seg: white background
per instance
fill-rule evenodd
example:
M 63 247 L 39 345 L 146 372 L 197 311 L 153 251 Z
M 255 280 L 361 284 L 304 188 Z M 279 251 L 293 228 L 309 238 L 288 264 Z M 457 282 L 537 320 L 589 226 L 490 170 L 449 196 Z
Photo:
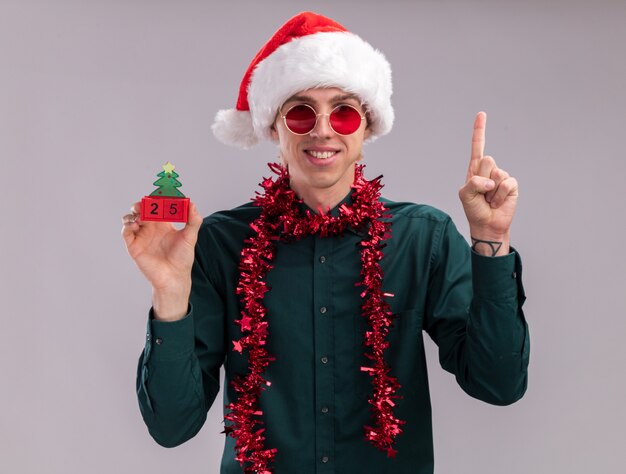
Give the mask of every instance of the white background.
M 168 160 L 176 164 L 185 194 L 191 196 L 204 214 L 246 202 L 277 153 L 269 143 L 247 152 L 224 147 L 209 132 L 215 111 L 234 106 L 240 79 L 254 53 L 284 21 L 301 10 L 312 9 L 335 19 L 385 53 L 393 68 L 396 124 L 391 134 L 366 147 L 367 177 L 384 173 L 386 198 L 430 203 L 451 214 L 462 232 L 468 231 L 456 193 L 466 173 L 474 114 L 481 109 L 488 112 L 486 152 L 520 181 L 521 196 L 512 239 L 523 258 L 528 299 L 525 309 L 531 332 L 531 361 L 528 393 L 518 404 L 501 409 L 470 399 L 438 365 L 435 346 L 429 345 L 436 462 L 438 474 L 624 473 L 625 411 L 626 258 L 623 249 L 626 168 L 623 153 L 626 130 L 626 1 L 393 1 L 295 1 L 1 0 L 0 5 L 0 143 L 2 211 L 0 281 L 0 473 L 217 473 L 223 444 L 220 394 L 201 433 L 183 446 L 168 451 L 152 442 L 141 419 L 134 392 L 135 365 L 144 341 L 151 290 L 126 253 L 120 236 L 121 220 L 131 203 L 150 193 L 161 165 Z

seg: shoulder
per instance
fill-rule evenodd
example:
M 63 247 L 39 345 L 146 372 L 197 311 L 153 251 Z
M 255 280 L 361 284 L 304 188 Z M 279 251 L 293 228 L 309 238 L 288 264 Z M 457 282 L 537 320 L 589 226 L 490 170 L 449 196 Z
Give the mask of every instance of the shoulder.
M 420 246 L 427 247 L 440 241 L 442 236 L 451 223 L 451 219 L 448 214 L 432 206 L 424 204 L 418 204 L 410 202 L 396 202 L 385 199 L 381 199 L 391 216 L 392 234 L 393 238 L 403 240 L 408 239 L 419 244 Z
M 246 235 L 250 233 L 250 223 L 259 216 L 261 211 L 260 207 L 256 206 L 251 202 L 248 202 L 232 209 L 219 211 L 212 214 L 204 218 L 199 234 L 200 238 L 212 236 L 213 238 L 228 237 L 240 238 L 243 239 Z
M 451 252 L 454 248 L 465 255 L 469 248 L 465 240 L 456 227 L 450 216 L 441 210 L 429 205 L 406 202 L 397 202 L 381 199 L 391 214 L 392 229 L 391 234 L 402 241 L 410 241 L 415 249 L 428 249 L 430 256 L 430 261 L 434 262 L 444 252 Z
M 389 211 L 393 221 L 404 222 L 408 224 L 427 224 L 429 223 L 433 225 L 442 224 L 446 223 L 450 220 L 450 216 L 446 213 L 432 206 L 424 204 L 418 204 L 410 202 L 396 202 L 381 197 L 381 200 Z
M 224 210 L 218 211 L 204 218 L 201 228 L 220 227 L 233 225 L 237 225 L 243 223 L 247 225 L 255 219 L 260 213 L 260 207 L 256 206 L 251 202 L 248 202 L 239 206 L 229 210 Z

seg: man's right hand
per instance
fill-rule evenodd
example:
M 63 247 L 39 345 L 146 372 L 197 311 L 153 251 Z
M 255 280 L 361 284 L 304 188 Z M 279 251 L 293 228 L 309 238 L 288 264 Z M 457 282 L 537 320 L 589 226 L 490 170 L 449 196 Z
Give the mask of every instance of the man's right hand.
M 141 202 L 136 202 L 131 208 L 131 213 L 123 217 L 122 235 L 129 254 L 141 271 L 150 282 L 153 290 L 152 300 L 155 319 L 166 321 L 173 321 L 181 319 L 187 314 L 189 297 L 191 290 L 191 271 L 194 259 L 194 250 L 199 229 L 203 221 L 194 203 L 190 203 L 188 221 L 183 229 L 177 230 L 171 223 L 159 222 L 142 222 L 139 213 Z

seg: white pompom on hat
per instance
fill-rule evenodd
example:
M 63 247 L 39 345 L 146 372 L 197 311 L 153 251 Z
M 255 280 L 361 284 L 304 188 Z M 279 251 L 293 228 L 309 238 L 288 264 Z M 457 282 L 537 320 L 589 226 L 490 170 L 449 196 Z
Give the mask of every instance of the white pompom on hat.
M 277 31 L 261 49 L 250 64 L 242 80 L 235 109 L 219 110 L 212 128 L 215 135 L 223 143 L 249 149 L 261 139 L 271 139 L 271 127 L 282 104 L 293 95 L 307 89 L 323 87 L 336 87 L 357 95 L 365 105 L 368 113 L 370 131 L 370 141 L 389 132 L 393 126 L 394 112 L 391 104 L 392 86 L 390 66 L 382 53 L 356 35 L 347 31 L 343 26 L 328 18 L 311 12 L 303 12 L 290 19 Z

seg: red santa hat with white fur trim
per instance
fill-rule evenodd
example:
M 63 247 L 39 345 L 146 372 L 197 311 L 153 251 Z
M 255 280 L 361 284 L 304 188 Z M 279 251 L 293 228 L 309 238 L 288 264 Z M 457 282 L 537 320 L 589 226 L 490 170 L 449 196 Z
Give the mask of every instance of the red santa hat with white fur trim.
M 328 18 L 311 12 L 303 12 L 290 19 L 279 29 L 261 49 L 250 64 L 242 80 L 235 109 L 222 110 L 217 113 L 212 129 L 216 137 L 224 143 L 248 149 L 262 139 L 271 139 L 270 131 L 280 107 L 291 96 L 306 89 L 325 87 L 336 87 L 357 95 L 367 107 L 370 131 L 369 141 L 390 132 L 395 115 L 390 100 L 392 92 L 391 69 L 383 54 L 355 34 L 348 32 L 343 26 Z

